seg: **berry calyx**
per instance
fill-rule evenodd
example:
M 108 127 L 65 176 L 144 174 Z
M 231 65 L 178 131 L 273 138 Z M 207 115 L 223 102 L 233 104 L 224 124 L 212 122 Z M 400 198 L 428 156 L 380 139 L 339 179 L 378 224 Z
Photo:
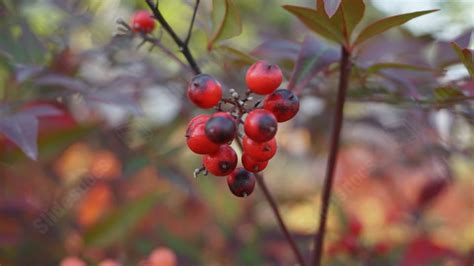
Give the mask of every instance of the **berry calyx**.
M 141 10 L 134 13 L 132 17 L 132 23 L 131 27 L 134 32 L 141 32 L 147 34 L 153 31 L 155 27 L 155 21 L 152 16 L 149 12 L 145 10 Z
M 219 145 L 209 140 L 205 133 L 205 123 L 194 124 L 190 123 L 186 132 L 187 145 L 194 153 L 201 154 L 209 154 L 217 152 L 219 148 Z
M 253 192 L 255 185 L 256 180 L 255 175 L 249 172 L 243 168 L 236 168 L 227 178 L 228 187 L 234 195 L 240 197 L 244 197 L 249 195 Z
M 282 81 L 283 77 L 282 73 L 279 67 L 274 64 L 270 64 L 265 61 L 256 61 L 248 70 L 246 74 L 246 83 L 248 88 L 253 92 L 257 94 L 264 95 L 271 93 L 279 87 Z
M 277 131 L 277 121 L 275 116 L 271 112 L 264 109 L 257 109 L 250 112 L 246 118 L 244 125 L 244 130 L 247 136 L 253 140 L 257 142 L 265 142 L 271 140 L 275 135 Z
M 299 101 L 296 95 L 293 94 L 290 90 L 284 89 L 279 89 L 267 96 L 264 101 L 263 108 L 267 110 L 272 112 L 275 116 L 278 122 L 284 122 L 289 120 L 294 117 L 297 113 L 299 109 L 300 105 Z
M 192 102 L 199 107 L 206 109 L 211 108 L 217 104 L 221 100 L 222 96 L 222 91 L 221 84 L 213 77 L 207 74 L 200 74 L 193 77 L 193 78 L 188 86 L 187 91 L 187 95 L 191 102 Z
M 227 113 L 223 112 L 218 112 L 211 116 L 206 123 L 205 131 L 207 136 L 211 141 L 215 143 L 222 144 L 227 143 L 231 141 L 235 138 L 237 132 L 237 128 L 235 120 L 232 116 Z
M 230 146 L 226 145 L 220 145 L 217 152 L 203 156 L 203 163 L 207 170 L 212 174 L 216 176 L 224 176 L 229 174 L 236 168 L 238 159 L 236 153 Z
M 264 142 L 256 142 L 244 135 L 243 140 L 243 150 L 245 154 L 246 154 L 254 160 L 259 162 L 266 161 L 270 160 L 275 154 L 277 150 L 277 146 L 275 138 L 272 138 L 271 140 Z
M 246 170 L 250 171 L 251 172 L 259 172 L 265 169 L 268 164 L 268 161 L 257 161 L 245 153 L 242 156 L 242 164 Z

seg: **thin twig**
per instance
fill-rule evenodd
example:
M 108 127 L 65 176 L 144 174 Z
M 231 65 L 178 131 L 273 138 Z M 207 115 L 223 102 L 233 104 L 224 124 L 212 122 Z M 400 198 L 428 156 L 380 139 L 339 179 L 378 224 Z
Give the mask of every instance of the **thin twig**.
M 200 1 L 201 0 L 196 0 L 196 2 L 194 8 L 192 18 L 189 27 L 187 35 L 184 41 L 184 44 L 187 45 L 188 45 L 189 41 L 191 37 L 192 31 L 196 16 L 198 8 Z
M 264 180 L 263 174 L 255 174 L 257 182 L 270 206 L 274 215 L 277 220 L 279 226 L 282 231 L 296 258 L 300 266 L 305 266 L 304 259 L 297 245 L 285 224 L 279 210 L 275 200 L 274 199 Z M 242 144 L 240 139 L 236 137 L 236 141 L 240 149 L 243 150 Z
M 347 89 L 351 70 L 350 55 L 346 48 L 342 47 L 342 55 L 340 63 L 340 72 L 338 94 L 337 96 L 336 107 L 331 138 L 329 158 L 328 158 L 322 196 L 322 204 L 320 214 L 320 220 L 318 230 L 315 234 L 314 242 L 313 265 L 320 266 L 321 264 L 322 253 L 326 228 L 327 217 L 335 170 L 340 139 L 340 134 L 343 123 L 343 112 Z
M 192 55 L 187 44 L 183 42 L 166 20 L 163 16 L 159 9 L 153 4 L 152 0 L 145 0 L 150 9 L 153 13 L 155 19 L 159 22 L 162 27 L 171 37 L 185 57 L 189 64 L 195 74 L 200 74 L 201 71 L 195 60 Z

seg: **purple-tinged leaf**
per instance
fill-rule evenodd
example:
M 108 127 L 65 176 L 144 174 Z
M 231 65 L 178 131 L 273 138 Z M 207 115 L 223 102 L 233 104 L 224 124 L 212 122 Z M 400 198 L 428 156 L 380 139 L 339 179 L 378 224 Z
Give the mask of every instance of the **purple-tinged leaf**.
M 434 58 L 434 64 L 441 66 L 446 66 L 458 62 L 458 57 L 451 44 L 451 42 L 447 41 L 440 41 L 435 44 L 435 50 L 436 52 Z M 473 30 L 468 30 L 470 31 L 465 32 L 457 37 L 453 41 L 461 47 L 468 47 L 470 42 Z
M 415 71 L 430 72 L 435 72 L 439 70 L 431 68 L 430 67 L 414 65 L 409 64 L 397 63 L 376 63 L 378 64 L 374 64 L 367 68 L 367 71 L 373 73 L 373 72 L 377 72 L 383 69 L 398 69 Z
M 252 51 L 251 55 L 258 57 L 267 58 L 271 58 L 279 60 L 285 59 L 296 60 L 300 47 L 298 43 L 285 40 L 269 40 L 265 41 Z
M 472 79 L 474 79 L 474 60 L 472 51 L 466 48 L 462 49 L 459 45 L 454 42 L 451 43 L 451 44 L 453 48 L 457 55 L 468 71 Z
M 359 45 L 367 40 L 388 30 L 392 28 L 403 24 L 417 17 L 438 11 L 439 10 L 428 10 L 426 11 L 422 11 L 409 13 L 388 17 L 377 21 L 369 25 L 364 29 L 362 31 L 354 42 L 353 46 Z
M 37 117 L 46 116 L 58 116 L 63 114 L 63 111 L 53 106 L 44 104 L 42 105 L 30 106 L 25 110 L 20 113 Z
M 341 44 L 345 42 L 344 36 L 340 30 L 320 8 L 319 11 L 305 7 L 288 5 L 284 5 L 283 8 L 294 15 L 304 24 L 311 30 L 323 37 L 331 41 Z
M 337 61 L 341 54 L 333 48 L 323 44 L 322 42 L 311 36 L 306 36 L 301 47 L 297 60 L 288 85 L 288 89 L 291 90 L 299 91 L 305 87 L 319 72 L 327 68 L 331 64 Z
M 474 81 L 470 81 L 461 85 L 460 88 L 464 93 L 465 94 L 469 96 L 474 96 Z
M 36 66 L 26 65 L 22 65 L 20 64 L 15 66 L 15 80 L 20 83 L 21 83 L 39 74 L 43 69 L 43 68 Z
M 342 0 L 324 0 L 324 8 L 327 15 L 331 18 L 336 12 L 340 5 Z
M 61 87 L 77 92 L 84 92 L 86 91 L 88 87 L 83 81 L 65 76 L 64 76 L 52 74 L 50 75 L 44 76 L 39 78 L 35 80 L 36 85 L 49 86 L 56 86 Z
M 38 150 L 37 145 L 38 125 L 38 121 L 36 117 L 32 115 L 19 113 L 1 118 L 0 123 L 0 132 L 4 134 L 7 138 L 18 146 L 27 156 L 33 160 L 37 160 Z

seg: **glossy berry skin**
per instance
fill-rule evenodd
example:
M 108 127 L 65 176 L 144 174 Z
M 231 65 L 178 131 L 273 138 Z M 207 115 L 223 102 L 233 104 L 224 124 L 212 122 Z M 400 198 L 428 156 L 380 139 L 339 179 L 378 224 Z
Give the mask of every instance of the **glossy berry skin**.
M 133 15 L 132 19 L 132 23 L 131 27 L 134 32 L 141 32 L 147 34 L 153 31 L 155 27 L 155 21 L 152 16 L 149 12 L 145 10 L 140 10 L 142 11 L 138 11 Z
M 254 141 L 259 142 L 265 142 L 271 140 L 275 135 L 277 131 L 277 121 L 275 116 L 271 112 L 264 109 L 255 109 L 248 114 L 244 123 L 244 130 L 247 136 Z
M 212 174 L 216 176 L 224 176 L 229 174 L 236 168 L 238 159 L 236 153 L 230 146 L 226 145 L 220 145 L 218 151 L 212 154 L 206 155 L 203 158 L 203 163 L 207 170 Z
M 216 79 L 209 75 L 205 74 L 199 74 L 194 77 L 189 84 L 187 90 L 187 95 L 190 101 L 196 105 L 201 108 L 208 109 L 214 107 L 221 100 L 222 96 L 222 90 L 221 85 Z
M 242 164 L 246 170 L 247 170 L 254 173 L 259 172 L 263 170 L 267 167 L 268 163 L 268 161 L 257 161 L 245 153 L 242 156 Z
M 205 123 L 194 124 L 193 126 L 191 122 L 186 132 L 187 144 L 189 148 L 195 153 L 200 154 L 209 154 L 217 152 L 219 149 L 219 144 L 214 143 L 210 140 L 208 138 L 205 133 Z
M 218 112 L 210 117 L 208 121 L 206 122 L 206 126 L 205 131 L 208 138 L 213 142 L 218 144 L 222 144 L 227 143 L 233 140 L 237 133 L 237 129 L 236 120 L 232 116 L 227 113 L 223 112 Z
M 282 81 L 283 77 L 282 73 L 280 69 L 277 65 L 267 63 L 266 61 L 256 61 L 248 70 L 246 74 L 246 83 L 248 88 L 253 92 L 257 94 L 264 95 L 271 93 L 279 87 Z
M 270 140 L 266 142 L 256 142 L 246 136 L 244 136 L 243 141 L 243 150 L 250 158 L 251 156 L 253 160 L 261 162 L 270 160 L 276 153 L 277 149 L 277 144 L 275 138 L 273 138 Z
M 227 177 L 227 181 L 229 188 L 234 195 L 240 197 L 244 197 L 249 195 L 253 192 L 255 185 L 256 179 L 254 174 L 248 171 L 243 168 L 237 168 Z
M 275 116 L 278 122 L 284 122 L 289 120 L 294 117 L 297 113 L 299 109 L 300 105 L 298 98 L 290 91 L 286 89 L 279 89 L 274 92 L 265 98 L 263 108 L 273 113 Z
M 211 116 L 207 114 L 200 114 L 192 118 L 188 124 L 187 129 L 187 133 L 191 130 L 196 126 L 200 124 L 206 123 L 209 119 Z

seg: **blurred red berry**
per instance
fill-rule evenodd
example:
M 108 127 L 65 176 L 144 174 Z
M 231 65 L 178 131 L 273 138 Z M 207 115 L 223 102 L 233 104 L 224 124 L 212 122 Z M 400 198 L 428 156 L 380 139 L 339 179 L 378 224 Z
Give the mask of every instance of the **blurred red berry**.
M 135 32 L 149 33 L 153 31 L 155 27 L 155 21 L 153 18 L 152 14 L 145 10 L 141 10 L 134 13 L 132 17 L 132 30 Z
M 242 156 L 242 164 L 246 170 L 250 171 L 251 172 L 259 172 L 263 170 L 267 167 L 268 163 L 268 161 L 257 161 L 252 158 L 245 153 Z
M 267 110 L 272 112 L 275 116 L 278 122 L 284 122 L 289 120 L 294 117 L 297 113 L 299 109 L 300 104 L 298 98 L 290 91 L 286 89 L 279 89 L 267 96 L 264 101 L 263 108 Z
M 236 153 L 230 146 L 226 145 L 220 145 L 218 151 L 212 154 L 206 155 L 203 158 L 203 163 L 207 170 L 212 174 L 216 176 L 224 176 L 229 174 L 236 168 L 238 159 Z
M 251 66 L 248 70 L 246 74 L 246 83 L 249 89 L 253 92 L 257 94 L 264 95 L 269 94 L 276 90 L 280 85 L 282 81 L 283 77 L 280 68 L 276 65 L 270 64 L 264 61 L 258 61 Z
M 190 101 L 196 105 L 201 108 L 208 109 L 214 107 L 221 100 L 222 96 L 222 90 L 221 85 L 216 79 L 209 75 L 205 74 L 199 74 L 194 77 L 189 84 L 187 90 L 187 95 Z
M 253 160 L 258 161 L 267 161 L 271 159 L 276 153 L 277 149 L 277 144 L 275 138 L 272 138 L 271 140 L 264 142 L 256 142 L 244 135 L 243 140 L 243 150 L 250 158 L 251 156 Z
M 360 236 L 361 233 L 363 229 L 363 226 L 359 219 L 353 216 L 349 218 L 348 223 L 349 234 L 356 237 Z
M 265 142 L 271 140 L 275 135 L 277 131 L 277 121 L 275 117 L 271 112 L 264 109 L 257 109 L 252 111 L 248 114 L 244 123 L 244 129 L 247 136 L 253 140 L 257 142 Z
M 249 195 L 253 192 L 255 185 L 256 179 L 253 173 L 251 173 L 243 168 L 237 168 L 227 177 L 227 181 L 229 188 L 234 195 L 240 197 L 244 197 Z

